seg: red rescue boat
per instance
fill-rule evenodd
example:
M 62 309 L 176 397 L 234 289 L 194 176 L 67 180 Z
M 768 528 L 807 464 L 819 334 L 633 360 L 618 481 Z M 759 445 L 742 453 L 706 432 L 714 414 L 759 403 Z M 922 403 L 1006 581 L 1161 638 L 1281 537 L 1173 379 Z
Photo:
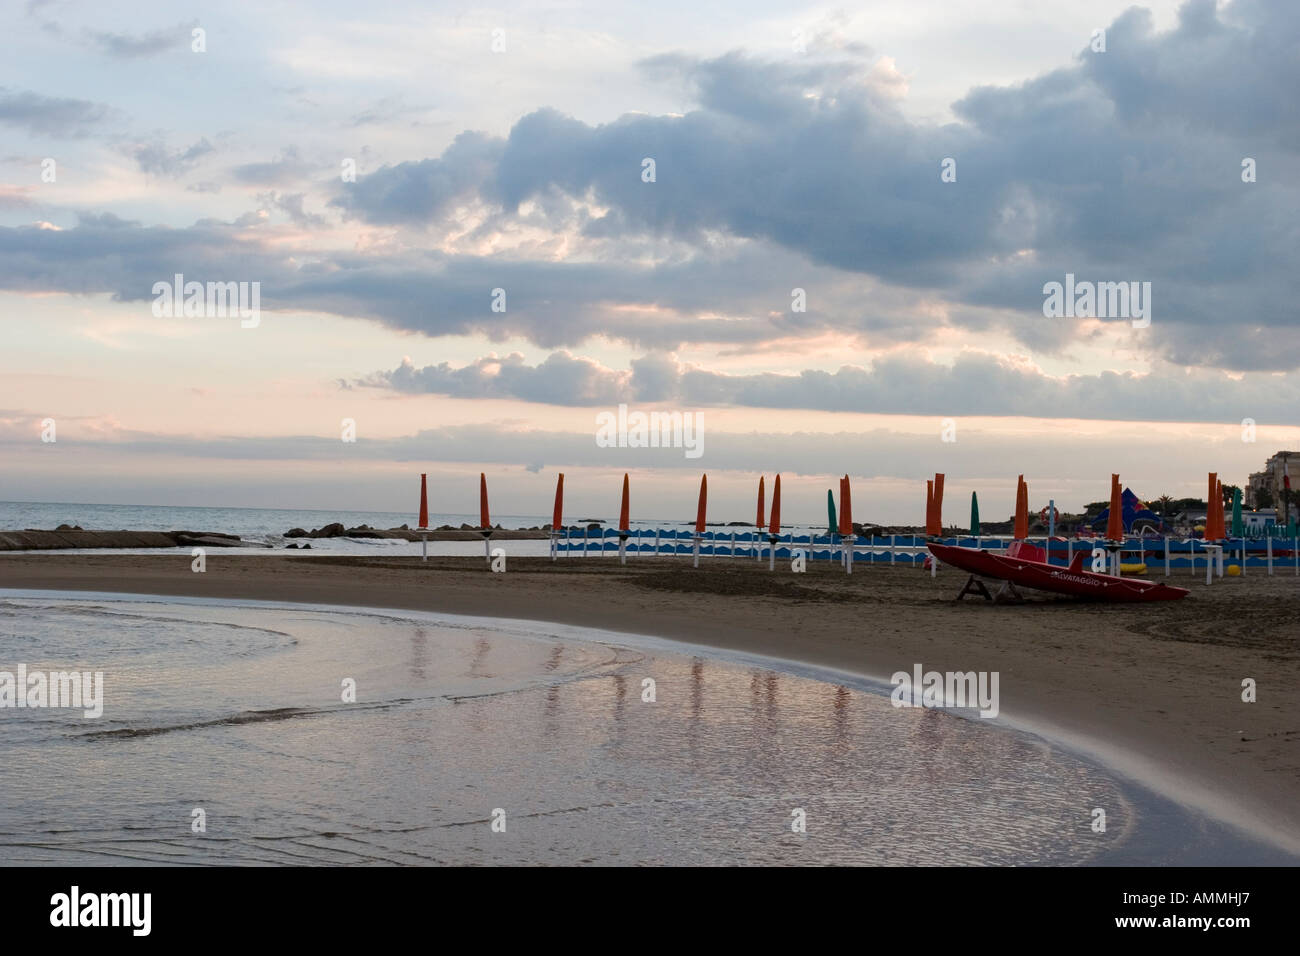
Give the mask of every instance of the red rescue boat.
M 1006 555 L 992 553 L 988 551 L 931 543 L 926 545 L 939 561 L 969 572 L 974 576 L 1002 580 L 1034 589 L 1112 602 L 1139 602 L 1179 600 L 1191 593 L 1186 589 L 1155 582 L 1130 579 L 1083 570 L 1083 563 L 1087 552 L 1078 552 L 1068 568 L 1050 564 L 1042 559 L 1043 550 L 1017 541 Z

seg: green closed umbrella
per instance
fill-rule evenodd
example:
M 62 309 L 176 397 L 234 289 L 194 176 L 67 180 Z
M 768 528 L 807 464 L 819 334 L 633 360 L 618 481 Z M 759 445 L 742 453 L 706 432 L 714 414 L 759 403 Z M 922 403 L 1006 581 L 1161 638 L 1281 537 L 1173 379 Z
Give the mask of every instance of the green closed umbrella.
M 1288 522 L 1286 528 L 1286 537 L 1295 538 L 1297 535 L 1296 518 L 1293 516 L 1288 519 Z
M 834 536 L 838 530 L 838 524 L 836 508 L 832 490 L 828 488 L 827 495 L 828 517 L 828 534 Z
M 1242 517 L 1242 493 L 1240 487 L 1233 490 L 1232 511 L 1232 522 L 1231 535 L 1234 537 L 1242 537 L 1244 534 L 1244 529 Z
M 980 523 L 977 496 L 975 492 L 972 492 L 971 501 L 970 534 L 974 536 L 980 536 Z

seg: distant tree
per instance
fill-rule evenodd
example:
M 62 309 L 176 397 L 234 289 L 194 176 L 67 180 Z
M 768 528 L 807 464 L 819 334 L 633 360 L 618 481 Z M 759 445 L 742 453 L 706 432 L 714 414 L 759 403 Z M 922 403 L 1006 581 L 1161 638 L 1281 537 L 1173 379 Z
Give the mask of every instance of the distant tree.
M 1234 497 L 1234 493 L 1239 490 L 1237 485 L 1225 485 L 1222 487 L 1223 499 L 1223 504 L 1226 506 L 1230 506 Z
M 1168 495 L 1161 495 L 1157 500 L 1160 505 L 1161 511 L 1160 513 L 1162 520 L 1168 518 L 1169 508 L 1173 501 L 1173 499 Z
M 1274 506 L 1274 497 L 1272 491 L 1265 487 L 1261 487 L 1255 491 L 1255 500 L 1257 508 L 1270 508 Z

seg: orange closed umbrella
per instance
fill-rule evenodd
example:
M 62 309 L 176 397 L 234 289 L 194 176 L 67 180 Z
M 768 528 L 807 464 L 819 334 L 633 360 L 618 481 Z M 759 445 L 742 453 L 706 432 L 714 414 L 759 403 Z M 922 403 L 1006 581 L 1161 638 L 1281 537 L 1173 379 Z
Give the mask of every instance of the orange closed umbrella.
M 707 486 L 707 475 L 702 476 L 697 509 L 696 526 L 696 535 L 701 535 L 705 532 L 706 518 Z
M 1013 538 L 1017 540 L 1028 539 L 1028 502 L 1027 485 L 1024 481 L 1023 475 L 1019 475 L 1018 480 Z
M 1205 541 L 1211 541 L 1218 540 L 1217 531 L 1217 524 L 1214 517 L 1215 513 L 1214 503 L 1217 492 L 1217 473 L 1208 473 L 1207 512 L 1203 536 Z
M 933 509 L 933 480 L 927 480 L 926 485 L 925 531 L 927 535 L 931 533 Z
M 564 473 L 558 474 L 554 505 L 552 527 L 552 531 L 558 531 L 562 525 L 562 511 L 563 495 Z
M 620 560 L 621 564 L 626 564 L 626 542 L 630 529 L 630 506 L 628 473 L 624 474 L 619 522 L 619 546 Z
M 485 474 L 481 472 L 480 479 L 480 530 L 491 530 L 491 525 L 489 513 L 488 497 L 486 483 Z
M 764 477 L 760 476 L 758 491 L 757 502 L 755 545 L 756 559 L 761 561 L 761 542 L 760 540 L 761 530 L 766 524 L 764 515 L 765 507 L 765 494 Z
M 1124 541 L 1124 534 L 1122 508 L 1122 495 L 1119 475 L 1112 474 L 1109 512 L 1107 526 L 1106 536 L 1108 540 L 1119 542 Z
M 420 506 L 419 507 L 419 529 L 423 530 L 428 528 L 428 516 L 427 485 L 426 474 L 421 474 Z

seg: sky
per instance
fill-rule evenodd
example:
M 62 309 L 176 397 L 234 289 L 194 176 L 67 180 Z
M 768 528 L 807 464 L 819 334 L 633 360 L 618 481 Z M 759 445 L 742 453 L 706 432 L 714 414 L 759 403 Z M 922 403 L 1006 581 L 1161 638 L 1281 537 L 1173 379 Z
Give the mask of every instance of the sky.
M 1034 511 L 1053 498 L 1065 511 L 1107 497 L 1111 472 L 1143 497 L 1202 495 L 1208 470 L 1238 485 L 1277 450 L 1300 448 L 1296 247 L 1300 234 L 1300 6 L 1289 0 L 1169 3 L 908 0 L 857 4 L 492 4 L 293 2 L 214 4 L 33 0 L 0 7 L 0 500 L 415 511 L 420 473 L 428 473 L 433 511 L 474 513 L 481 470 L 501 514 L 546 514 L 561 470 L 571 518 L 614 514 L 624 471 L 632 473 L 633 516 L 690 519 L 701 472 L 709 473 L 711 521 L 750 519 L 758 475 L 782 474 L 786 518 L 816 522 L 838 474 L 853 478 L 856 520 L 920 524 L 926 477 L 946 473 L 946 521 L 962 523 L 972 490 L 987 521 L 1012 513 L 1017 473 L 1026 475 Z M 681 448 L 601 447 L 596 421 L 619 408 L 691 415 L 703 437 L 698 458 Z M 163 309 L 156 284 L 183 281 L 257 284 L 257 317 Z M 1049 283 L 1137 283 L 1131 307 L 1048 315 Z

